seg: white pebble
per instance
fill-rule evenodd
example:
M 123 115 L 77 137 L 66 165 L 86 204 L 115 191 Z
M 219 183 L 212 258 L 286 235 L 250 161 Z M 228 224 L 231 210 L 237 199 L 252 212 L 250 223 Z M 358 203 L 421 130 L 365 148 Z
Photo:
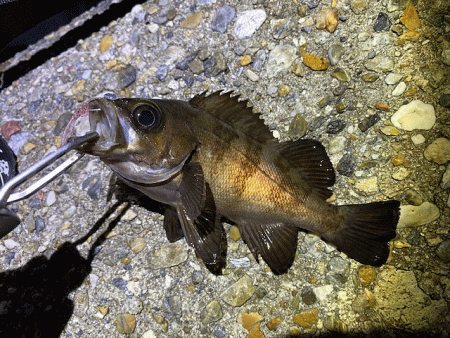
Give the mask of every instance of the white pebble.
M 56 196 L 54 191 L 50 191 L 47 196 L 46 201 L 46 205 L 49 206 L 53 205 L 56 201 Z
M 394 96 L 399 96 L 403 94 L 405 92 L 406 88 L 406 85 L 403 81 L 399 83 L 393 91 L 392 94 Z
M 421 134 L 416 134 L 418 135 L 411 136 L 411 138 L 412 142 L 416 145 L 423 144 L 425 141 L 425 137 Z
M 5 241 L 4 239 L 4 244 L 7 249 L 12 249 L 19 246 L 19 243 L 11 239 L 6 239 Z

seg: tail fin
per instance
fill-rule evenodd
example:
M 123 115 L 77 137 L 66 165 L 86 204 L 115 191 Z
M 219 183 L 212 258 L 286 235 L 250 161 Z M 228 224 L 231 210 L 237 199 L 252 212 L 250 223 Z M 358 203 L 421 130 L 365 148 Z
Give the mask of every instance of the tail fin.
M 350 257 L 364 264 L 375 266 L 380 266 L 385 263 L 389 255 L 389 241 L 396 236 L 396 227 L 399 219 L 400 205 L 400 201 L 390 200 L 392 201 L 377 202 L 365 204 L 339 206 L 338 209 L 343 221 L 339 229 L 335 231 L 324 234 L 324 239 L 337 247 L 337 249 L 345 253 Z

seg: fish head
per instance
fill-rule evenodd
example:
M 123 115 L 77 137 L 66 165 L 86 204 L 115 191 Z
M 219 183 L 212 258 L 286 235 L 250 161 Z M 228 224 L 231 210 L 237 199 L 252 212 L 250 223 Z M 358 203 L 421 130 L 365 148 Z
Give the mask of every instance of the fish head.
M 180 105 L 175 104 L 168 100 L 124 99 L 111 100 L 104 98 L 95 98 L 88 103 L 88 113 L 90 131 L 99 133 L 99 140 L 92 146 L 81 150 L 87 153 L 97 156 L 113 170 L 118 176 L 130 181 L 143 184 L 153 184 L 168 180 L 179 172 L 197 146 L 198 142 L 187 121 Z

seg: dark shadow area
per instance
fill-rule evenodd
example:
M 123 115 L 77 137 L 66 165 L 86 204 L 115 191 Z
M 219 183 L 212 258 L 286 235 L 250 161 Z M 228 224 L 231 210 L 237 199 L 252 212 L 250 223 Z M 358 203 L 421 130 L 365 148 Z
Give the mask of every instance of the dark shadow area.
M 72 30 L 51 46 L 38 52 L 27 61 L 23 61 L 8 70 L 3 70 L 8 65 L 2 63 L 6 62 L 18 52 L 26 48 L 51 32 L 68 23 L 75 17 L 76 17 L 101 1 L 71 1 L 67 2 L 63 1 L 57 3 L 61 4 L 61 11 L 49 17 L 43 14 L 41 9 L 42 3 L 38 1 L 33 1 L 33 6 L 39 5 L 39 9 L 34 14 L 34 21 L 37 17 L 38 24 L 27 31 L 20 33 L 25 25 L 19 21 L 13 19 L 15 14 L 6 15 L 5 9 L 9 6 L 14 6 L 27 2 L 23 0 L 17 0 L 0 6 L 0 21 L 11 28 L 9 37 L 3 38 L 0 44 L 0 89 L 8 87 L 11 83 L 27 73 L 41 65 L 49 59 L 58 55 L 70 48 L 75 46 L 80 39 L 85 39 L 94 32 L 98 31 L 101 27 L 106 26 L 112 21 L 122 17 L 132 9 L 136 4 L 140 4 L 146 2 L 143 0 L 129 0 L 116 4 L 112 4 L 109 9 L 87 21 L 83 25 Z M 17 25 L 17 29 L 13 28 Z
M 59 337 L 64 329 L 74 310 L 74 303 L 67 297 L 70 293 L 78 288 L 91 271 L 91 264 L 101 245 L 126 211 L 129 209 L 130 204 L 126 204 L 124 208 L 111 220 L 107 220 L 117 209 L 122 202 L 117 202 L 98 220 L 86 235 L 74 242 L 66 242 L 48 258 L 42 255 L 34 258 L 25 265 L 15 270 L 4 271 L 0 275 L 0 337 Z M 94 242 L 91 247 L 87 258 L 82 257 L 76 247 L 85 242 L 88 237 L 96 233 L 102 226 L 108 224 L 107 228 Z

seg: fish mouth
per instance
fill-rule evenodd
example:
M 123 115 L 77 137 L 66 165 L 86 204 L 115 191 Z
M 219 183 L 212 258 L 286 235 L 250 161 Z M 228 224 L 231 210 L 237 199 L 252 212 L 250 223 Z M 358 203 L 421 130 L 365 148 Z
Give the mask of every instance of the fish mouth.
M 116 113 L 116 109 L 113 101 L 107 99 L 98 98 L 91 100 L 88 104 L 90 131 L 99 133 L 99 139 L 91 149 L 84 149 L 85 151 L 98 156 L 105 155 L 110 152 L 119 147 L 126 147 L 128 143 L 124 133 L 119 119 Z

